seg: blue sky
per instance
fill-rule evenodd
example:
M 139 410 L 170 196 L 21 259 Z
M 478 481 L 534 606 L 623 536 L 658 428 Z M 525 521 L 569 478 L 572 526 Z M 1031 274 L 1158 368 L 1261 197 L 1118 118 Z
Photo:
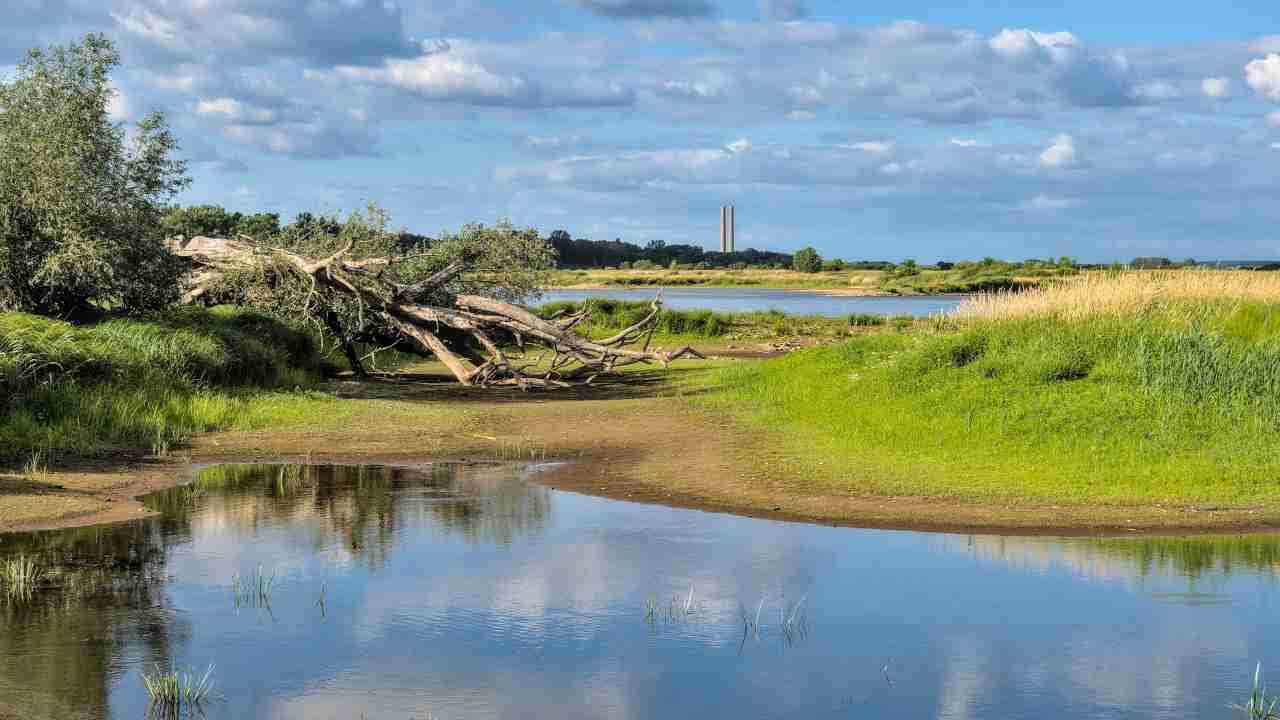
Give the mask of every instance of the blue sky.
M 1031 2 L 836 2 L 828 0 L 224 0 L 19 0 L 0 30 L 0 72 L 19 61 L 25 48 L 102 30 L 118 41 L 124 57 L 115 115 L 126 122 L 153 108 L 165 111 L 178 132 L 195 181 L 182 201 L 219 203 L 238 210 L 342 212 L 374 200 L 391 210 L 396 223 L 423 234 L 505 217 L 520 225 L 599 239 L 662 240 L 717 246 L 719 205 L 736 204 L 739 244 L 785 251 L 812 244 L 827 256 L 929 260 L 1062 255 L 1098 262 L 1153 254 L 1181 258 L 1279 258 L 1280 254 L 1280 13 L 1272 3 Z

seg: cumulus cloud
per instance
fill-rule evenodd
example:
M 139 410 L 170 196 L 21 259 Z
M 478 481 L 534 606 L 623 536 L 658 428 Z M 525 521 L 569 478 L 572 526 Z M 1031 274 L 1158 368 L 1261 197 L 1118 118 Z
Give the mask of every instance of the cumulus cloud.
M 1218 99 L 1228 97 L 1231 91 L 1231 82 L 1229 78 L 1225 77 L 1206 77 L 1201 82 L 1201 92 L 1208 97 Z
M 1043 33 L 1025 29 L 1014 29 L 1006 28 L 988 40 L 988 45 L 998 55 L 1011 60 L 1038 60 L 1062 63 L 1068 61 L 1081 45 L 1078 38 L 1070 32 Z
M 760 7 L 761 15 L 767 19 L 779 21 L 793 21 L 802 19 L 808 16 L 809 11 L 805 0 L 760 0 Z
M 1258 95 L 1271 100 L 1280 101 L 1280 54 L 1272 53 L 1263 58 L 1252 60 L 1245 66 L 1246 80 Z
M 602 16 L 622 18 L 685 18 L 710 16 L 714 11 L 713 6 L 706 0 L 570 0 L 574 4 Z
M 523 107 L 605 107 L 631 104 L 635 99 L 633 93 L 617 83 L 588 77 L 568 78 L 547 87 L 520 75 L 488 67 L 464 46 L 457 49 L 449 43 L 440 43 L 414 59 L 393 58 L 376 67 L 339 65 L 332 73 L 314 72 L 309 75 L 316 79 L 334 79 L 370 85 L 391 87 L 410 92 L 427 100 L 479 105 Z
M 1059 134 L 1052 139 L 1049 146 L 1039 155 L 1039 162 L 1042 167 L 1055 168 L 1069 167 L 1075 165 L 1077 160 L 1077 155 L 1073 137 L 1068 134 Z

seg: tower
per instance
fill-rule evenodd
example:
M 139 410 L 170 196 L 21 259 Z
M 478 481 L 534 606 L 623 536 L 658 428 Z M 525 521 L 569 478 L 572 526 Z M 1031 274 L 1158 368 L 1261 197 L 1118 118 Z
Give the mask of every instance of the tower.
M 736 233 L 735 210 L 734 206 L 722 206 L 720 209 L 720 252 L 725 253 L 735 252 L 736 248 Z

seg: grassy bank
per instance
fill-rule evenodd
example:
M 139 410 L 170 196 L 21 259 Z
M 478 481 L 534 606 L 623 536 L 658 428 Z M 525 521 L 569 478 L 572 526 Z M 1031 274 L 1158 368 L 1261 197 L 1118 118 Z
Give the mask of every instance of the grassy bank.
M 1092 275 L 1029 293 L 988 297 L 966 304 L 957 319 L 909 334 L 877 334 L 763 363 L 722 370 L 714 381 L 721 391 L 705 401 L 758 429 L 768 428 L 787 455 L 800 460 L 816 488 L 879 495 L 943 497 L 983 502 L 1225 503 L 1238 506 L 1280 502 L 1280 279 L 1253 273 L 1186 272 Z
M 780 289 L 828 291 L 859 295 L 875 295 L 966 294 L 1036 286 L 1051 278 L 1075 275 L 1076 268 L 1035 262 L 1013 263 L 997 261 L 960 262 L 943 268 L 902 265 L 886 270 L 845 269 L 811 273 L 773 269 L 626 269 L 559 270 L 551 275 L 550 286 L 556 288 L 663 287 L 737 288 Z
M 151 321 L 113 319 L 86 327 L 15 312 L 0 315 L 0 463 L 26 462 L 35 470 L 41 463 L 60 456 L 101 457 L 123 452 L 163 452 L 193 433 L 256 423 L 265 405 L 286 399 L 263 393 L 309 386 L 319 377 L 319 355 L 310 335 L 259 314 L 223 308 L 182 310 Z
M 758 340 L 785 338 L 829 339 L 847 337 L 870 327 L 890 326 L 902 328 L 915 322 L 911 316 L 884 316 L 868 314 L 858 314 L 840 318 L 794 315 L 775 310 L 731 313 L 706 310 L 664 310 L 655 329 L 654 341 L 666 344 L 678 342 L 698 344 L 715 344 L 719 341 Z M 603 299 L 594 299 L 588 302 L 552 302 L 535 309 L 545 317 L 575 313 L 588 306 L 591 312 L 588 318 L 575 329 L 596 338 L 609 336 L 640 321 L 651 312 L 650 303 Z

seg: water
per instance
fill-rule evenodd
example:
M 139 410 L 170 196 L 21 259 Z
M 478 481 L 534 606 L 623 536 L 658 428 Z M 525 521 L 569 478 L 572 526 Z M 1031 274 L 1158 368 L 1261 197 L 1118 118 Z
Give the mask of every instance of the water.
M 1275 570 L 1280 562 L 1280 541 L 1273 537 L 1090 540 L 941 535 L 792 524 L 605 500 L 549 490 L 527 482 L 518 470 L 492 466 L 444 466 L 415 470 L 242 466 L 212 470 L 197 487 L 164 492 L 148 501 L 165 515 L 119 527 L 0 537 L 0 556 L 21 551 L 71 564 L 72 587 L 42 591 L 29 600 L 0 598 L 0 711 L 40 718 L 143 718 L 148 704 L 138 672 L 155 664 L 213 669 L 219 699 L 205 708 L 208 718 L 772 718 L 1135 718 L 1230 717 L 1227 704 L 1245 697 L 1257 659 L 1279 671 Z M 234 596 L 231 580 L 259 569 L 276 576 L 268 602 Z M 787 635 L 778 614 L 804 599 Z M 759 633 L 743 630 L 763 600 Z
M 692 289 L 688 288 L 664 288 L 662 294 L 666 306 L 673 309 L 708 309 L 721 312 L 746 312 L 776 309 L 790 314 L 840 317 L 856 313 L 925 317 L 954 309 L 963 299 L 957 296 L 887 297 L 867 297 L 832 295 L 818 291 L 802 291 L 737 288 Z M 658 288 L 642 289 L 568 290 L 547 291 L 539 302 L 572 301 L 606 298 L 648 302 L 658 294 Z

